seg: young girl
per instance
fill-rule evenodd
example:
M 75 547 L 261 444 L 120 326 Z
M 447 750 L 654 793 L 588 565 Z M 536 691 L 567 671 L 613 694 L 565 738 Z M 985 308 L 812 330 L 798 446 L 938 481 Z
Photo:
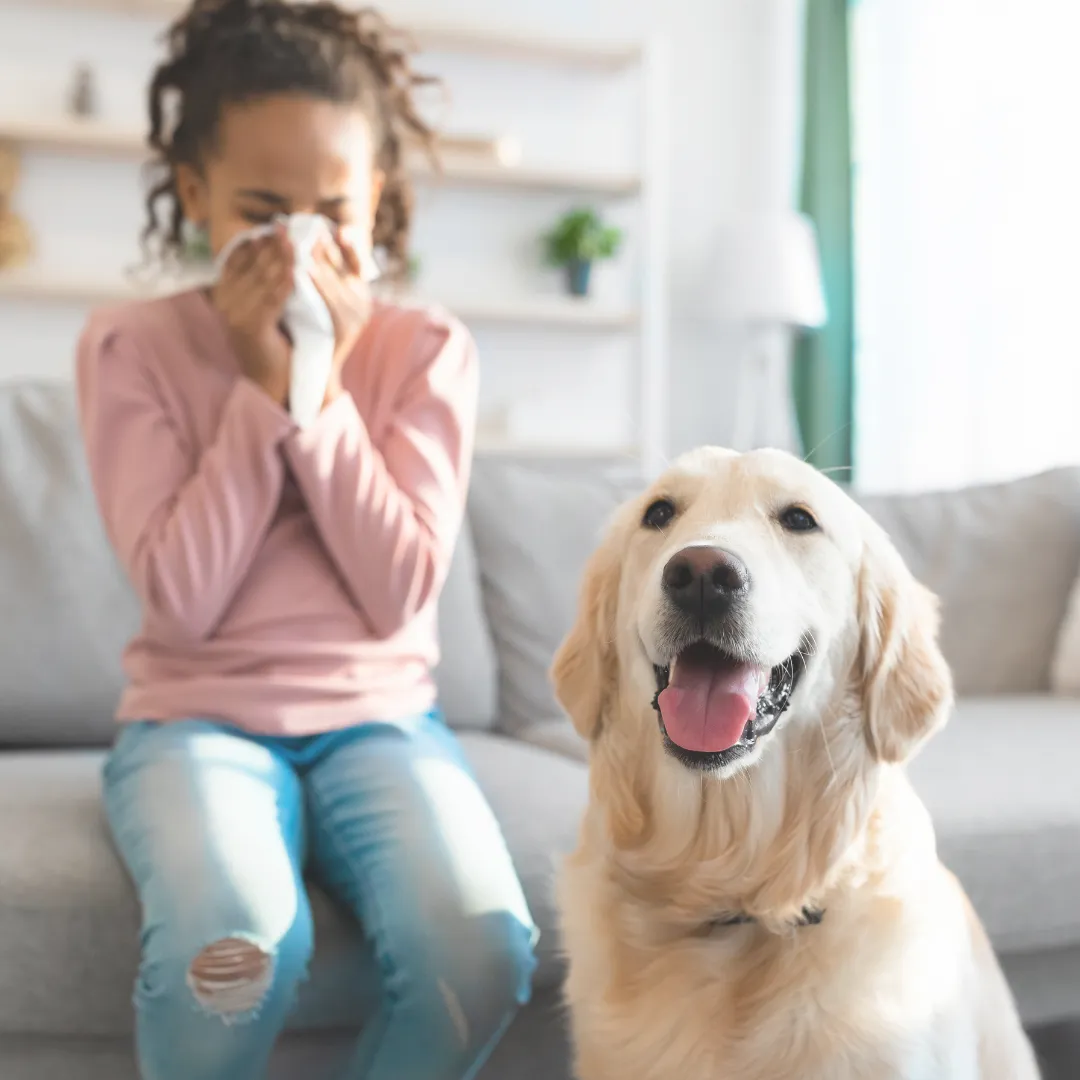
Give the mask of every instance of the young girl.
M 399 265 L 405 257 L 411 201 L 403 163 L 403 136 L 428 137 L 411 99 L 416 79 L 378 16 L 281 0 L 198 0 L 170 31 L 168 60 L 155 74 L 150 96 L 151 140 L 167 174 L 150 195 L 148 235 L 170 253 L 191 227 L 204 229 L 215 253 L 239 232 L 293 213 L 322 214 L 331 225 L 311 273 L 335 323 L 334 367 L 321 413 L 301 429 L 287 411 L 292 346 L 280 323 L 293 284 L 293 255 L 284 229 L 234 248 L 215 287 L 100 312 L 88 324 L 77 355 L 80 410 L 94 486 L 109 536 L 143 603 L 144 624 L 125 655 L 129 683 L 118 712 L 124 724 L 105 770 L 105 805 L 116 843 L 143 905 L 142 960 L 135 996 L 138 1057 L 143 1080 L 244 1080 L 263 1076 L 312 954 L 312 918 L 302 876 L 307 869 L 360 922 L 371 953 L 380 1009 L 366 1017 L 346 1075 L 354 1080 L 459 1080 L 473 1075 L 529 993 L 535 931 L 500 832 L 434 702 L 435 607 L 461 520 L 470 461 L 477 378 L 473 345 L 458 322 L 372 301 L 359 277 L 360 248 L 380 247 Z

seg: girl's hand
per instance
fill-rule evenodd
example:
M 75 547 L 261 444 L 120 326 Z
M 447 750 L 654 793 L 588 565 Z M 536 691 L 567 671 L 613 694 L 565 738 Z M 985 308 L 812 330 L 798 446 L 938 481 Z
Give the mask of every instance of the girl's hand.
M 280 325 L 284 306 L 293 288 L 293 251 L 282 227 L 271 235 L 242 244 L 229 258 L 213 293 L 214 302 L 225 318 L 230 339 L 244 374 L 259 386 L 275 401 L 284 407 L 287 403 L 290 383 L 291 346 Z
M 327 305 L 333 321 L 335 334 L 335 347 L 333 365 L 324 403 L 324 407 L 342 393 L 341 371 L 371 317 L 372 301 L 370 290 L 362 278 L 360 262 L 354 247 L 339 235 L 335 245 L 320 241 L 315 250 L 312 279 Z

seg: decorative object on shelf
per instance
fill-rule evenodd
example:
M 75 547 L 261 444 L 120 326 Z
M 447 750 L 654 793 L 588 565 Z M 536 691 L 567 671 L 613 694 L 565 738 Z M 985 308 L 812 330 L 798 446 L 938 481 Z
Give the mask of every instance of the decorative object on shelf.
M 7 146 L 0 142 L 0 200 L 7 200 L 12 198 L 16 189 L 19 180 L 20 166 L 20 157 L 14 148 Z
M 613 226 L 605 225 L 597 212 L 591 208 L 580 208 L 568 212 L 544 238 L 547 260 L 551 265 L 564 268 L 567 276 L 567 289 L 571 295 L 581 297 L 588 296 L 592 267 L 595 261 L 613 257 L 617 253 L 623 238 L 621 230 Z
M 183 243 L 181 261 L 187 267 L 201 267 L 210 264 L 213 258 L 208 233 L 205 227 L 185 222 L 183 229 Z
M 4 207 L 4 200 L 0 198 L 0 271 L 21 265 L 27 261 L 32 251 L 32 243 L 30 231 L 24 222 L 14 214 L 6 211 Z
M 68 107 L 70 114 L 75 117 L 82 119 L 92 118 L 97 114 L 98 110 L 96 82 L 92 68 L 87 64 L 83 63 L 78 65 L 73 76 L 69 92 Z
M 723 226 L 717 238 L 715 271 L 710 277 L 710 313 L 715 319 L 738 325 L 744 330 L 739 365 L 732 446 L 739 451 L 766 445 L 801 453 L 790 380 L 792 345 L 796 330 L 821 328 L 827 316 L 815 229 L 808 217 L 792 212 L 749 215 Z
M 456 156 L 490 161 L 504 167 L 513 167 L 520 163 L 522 156 L 522 149 L 520 141 L 510 136 L 493 137 L 462 134 L 440 133 L 437 139 L 438 152 L 444 156 Z
M 31 235 L 28 227 L 11 207 L 19 176 L 19 158 L 15 150 L 0 144 L 0 268 L 8 268 L 20 265 L 28 259 L 32 249 Z

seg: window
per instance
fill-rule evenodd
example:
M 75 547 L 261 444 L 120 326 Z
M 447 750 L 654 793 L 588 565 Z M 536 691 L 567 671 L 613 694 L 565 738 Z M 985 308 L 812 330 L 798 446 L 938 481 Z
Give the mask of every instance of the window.
M 861 0 L 852 11 L 856 274 L 856 457 L 860 487 L 873 490 L 923 489 L 1002 479 L 1062 464 L 1080 464 L 1080 180 L 1080 5 L 1067 0 Z

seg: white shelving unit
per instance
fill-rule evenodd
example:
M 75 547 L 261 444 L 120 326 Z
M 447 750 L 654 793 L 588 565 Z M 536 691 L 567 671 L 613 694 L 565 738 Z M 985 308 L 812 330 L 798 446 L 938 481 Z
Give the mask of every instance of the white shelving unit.
M 661 43 L 627 44 L 557 40 L 465 26 L 414 24 L 405 29 L 422 49 L 602 75 L 636 71 L 640 80 L 641 113 L 637 118 L 642 134 L 640 160 L 632 171 L 610 172 L 514 165 L 454 152 L 446 153 L 438 174 L 418 155 L 412 170 L 420 184 L 492 192 L 589 197 L 597 201 L 634 200 L 639 209 L 634 228 L 641 271 L 633 303 L 621 307 L 555 296 L 437 295 L 437 299 L 468 323 L 495 327 L 630 336 L 635 340 L 636 372 L 633 381 L 633 446 L 538 445 L 492 437 L 480 438 L 478 450 L 512 457 L 590 459 L 635 457 L 650 474 L 663 466 L 667 415 L 666 151 L 667 83 L 666 57 Z M 123 159 L 136 163 L 146 157 L 144 137 L 139 131 L 99 121 L 27 113 L 0 117 L 0 144 L 37 155 Z M 31 268 L 0 272 L 0 301 L 15 300 L 25 304 L 104 304 L 153 291 L 124 280 L 74 272 L 59 276 Z M 0 0 L 0 7 L 31 6 L 134 15 L 164 21 L 186 6 L 181 0 Z

